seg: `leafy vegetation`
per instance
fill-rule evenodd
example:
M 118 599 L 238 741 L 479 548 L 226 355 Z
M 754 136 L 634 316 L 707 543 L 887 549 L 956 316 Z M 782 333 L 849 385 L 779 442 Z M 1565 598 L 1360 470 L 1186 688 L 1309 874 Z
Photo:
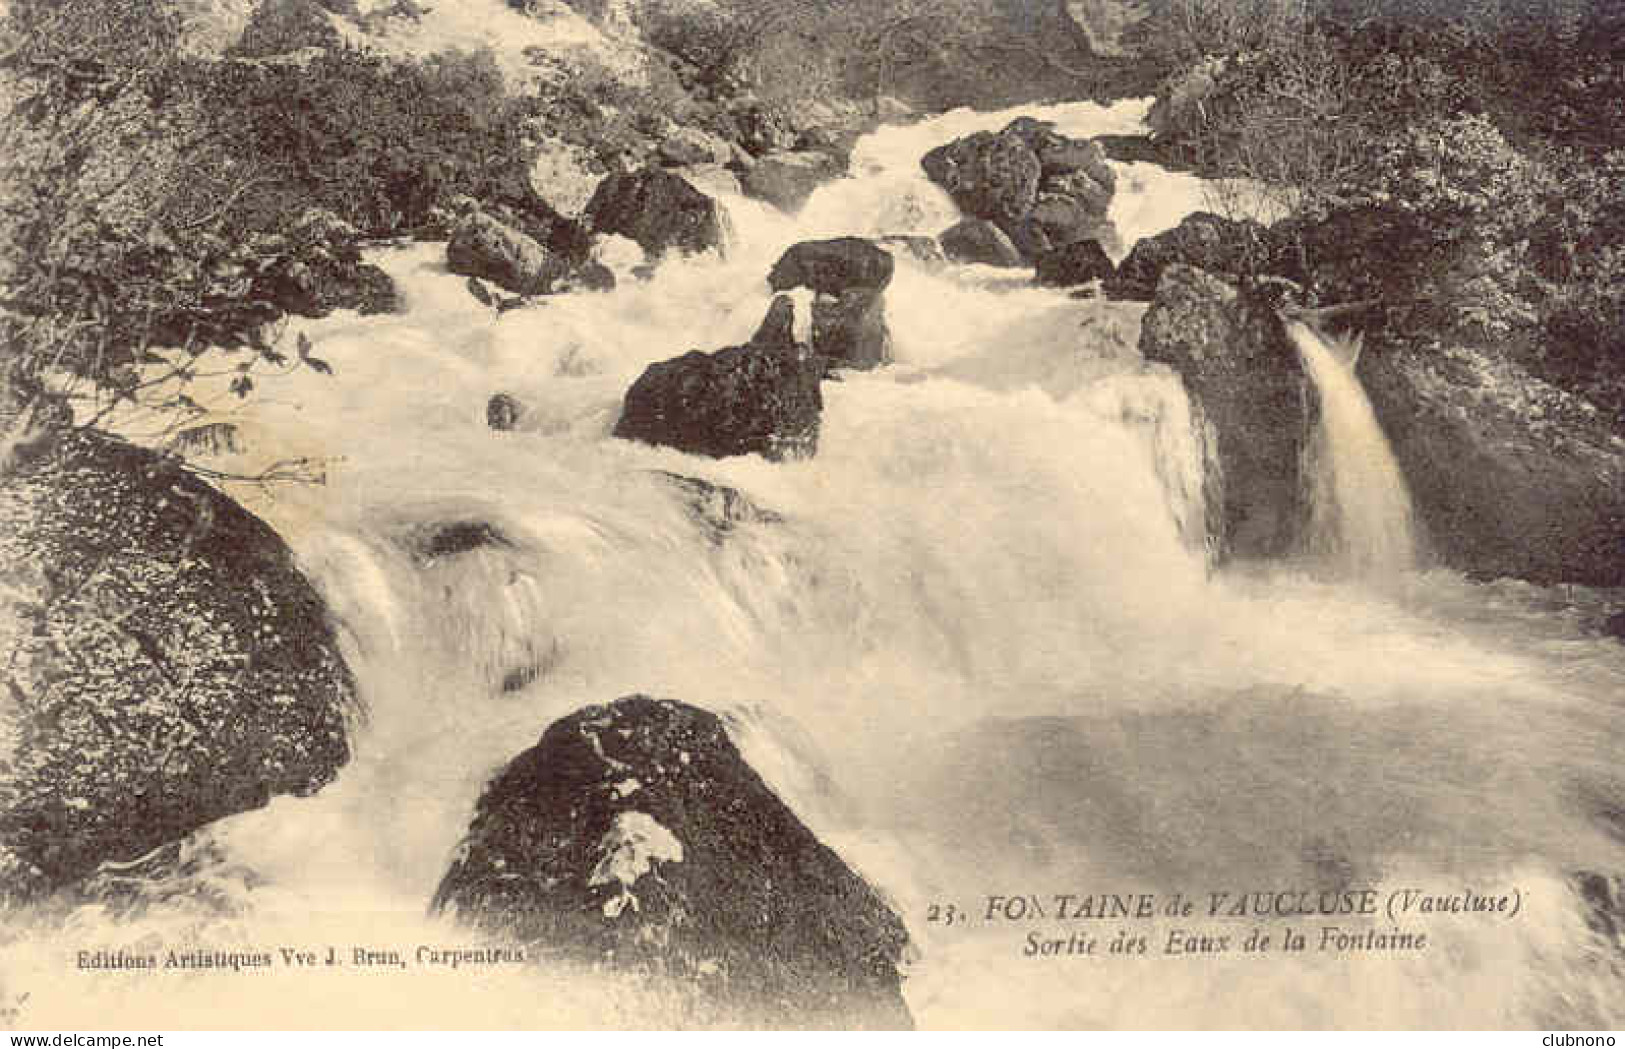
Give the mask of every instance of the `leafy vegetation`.
M 17 0 L 0 23 L 4 84 L 11 103 L 0 118 L 0 244 L 0 372 L 11 389 L 43 390 L 42 378 L 85 402 L 81 417 L 96 420 L 126 401 L 173 410 L 180 419 L 199 410 L 184 391 L 201 374 L 232 373 L 231 389 L 248 394 L 257 369 L 300 365 L 274 348 L 284 317 L 388 300 L 387 279 L 361 265 L 362 240 L 435 226 L 465 197 L 506 204 L 551 236 L 556 218 L 527 191 L 524 160 L 525 108 L 504 94 L 501 76 L 489 54 L 455 54 L 401 63 L 344 47 L 315 52 L 300 59 L 201 59 L 182 53 L 176 19 L 146 0 Z
M 1381 300 L 1387 337 L 1419 340 L 1470 339 L 1504 345 L 1531 367 L 1625 417 L 1625 296 L 1620 279 L 1625 174 L 1625 54 L 1618 49 L 1620 13 L 1571 0 L 1431 5 L 1370 0 L 1222 3 L 1217 0 L 1164 0 L 1156 18 L 1174 28 L 1168 50 L 1186 63 L 1171 79 L 1158 115 L 1164 142 L 1207 170 L 1257 180 L 1266 210 L 1286 216 L 1258 269 L 1299 279 L 1325 301 Z M 1260 200 L 1231 200 L 1232 210 L 1258 207 Z

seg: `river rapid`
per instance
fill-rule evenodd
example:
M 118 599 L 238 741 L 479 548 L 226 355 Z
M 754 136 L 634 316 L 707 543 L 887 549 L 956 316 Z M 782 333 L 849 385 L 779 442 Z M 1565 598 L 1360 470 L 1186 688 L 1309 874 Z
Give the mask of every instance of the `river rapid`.
M 267 378 L 242 408 L 218 401 L 248 450 L 208 462 L 234 471 L 295 454 L 325 463 L 325 485 L 228 486 L 286 538 L 334 612 L 367 708 L 350 765 L 326 791 L 222 821 L 198 836 L 209 857 L 184 890 L 123 921 L 92 905 L 0 954 L 8 987 L 27 991 L 27 1025 L 193 1026 L 510 1027 L 659 1024 L 659 997 L 616 981 L 538 967 L 421 965 L 420 946 L 469 944 L 468 935 L 424 913 L 488 778 L 561 715 L 635 691 L 675 698 L 724 714 L 748 760 L 820 837 L 894 902 L 916 940 L 903 991 L 920 1027 L 1603 1027 L 1623 1024 L 1618 950 L 1589 928 L 1572 873 L 1625 870 L 1625 851 L 1601 816 L 1625 805 L 1613 722 L 1625 697 L 1625 647 L 1586 634 L 1586 593 L 1470 582 L 1448 571 L 1334 556 L 1212 569 L 1203 536 L 1204 445 L 1179 380 L 1136 352 L 1141 308 L 1032 287 L 1027 273 L 956 265 L 934 270 L 901 254 L 886 301 L 897 363 L 826 384 L 820 451 L 803 463 L 703 459 L 610 438 L 624 391 L 650 362 L 746 341 L 768 308 L 767 269 L 787 245 L 816 236 L 939 232 L 959 216 L 917 163 L 935 145 L 1028 112 L 1076 136 L 1140 131 L 1144 103 L 945 115 L 865 137 L 846 178 L 821 188 L 798 218 L 727 196 L 733 239 L 727 256 L 669 260 L 640 280 L 629 243 L 601 247 L 623 278 L 614 292 L 559 295 L 498 316 L 445 270 L 441 244 L 378 249 L 408 306 L 403 314 L 294 323 L 333 370 Z M 1122 163 L 1112 217 L 1125 247 L 1205 205 L 1200 179 Z M 252 970 L 82 971 L 77 952 L 184 949 L 271 953 L 273 964 Z M 732 487 L 775 517 L 717 529 L 697 518 L 669 472 Z M 454 556 L 424 557 L 414 540 L 441 523 L 484 522 L 506 541 Z M 1517 912 L 1388 910 L 1406 889 L 1445 899 L 1516 897 Z M 399 953 L 405 965 L 285 965 L 280 948 L 351 956 L 354 947 Z M 517 431 L 489 430 L 485 402 L 502 390 L 527 406 Z M 1394 484 L 1389 469 L 1344 468 L 1345 483 Z M 1421 932 L 1425 948 L 1370 946 Z M 1243 893 L 1268 893 L 1238 915 L 1229 912 Z

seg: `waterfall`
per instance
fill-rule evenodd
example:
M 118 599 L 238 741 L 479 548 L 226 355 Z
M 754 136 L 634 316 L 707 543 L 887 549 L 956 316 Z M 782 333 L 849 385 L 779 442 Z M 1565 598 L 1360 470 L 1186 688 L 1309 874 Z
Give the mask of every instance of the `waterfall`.
M 1320 412 L 1309 458 L 1310 551 L 1349 576 L 1390 576 L 1413 567 L 1416 551 L 1411 502 L 1401 471 L 1355 371 L 1359 341 L 1327 339 L 1302 322 L 1292 321 L 1286 327 L 1318 396 Z

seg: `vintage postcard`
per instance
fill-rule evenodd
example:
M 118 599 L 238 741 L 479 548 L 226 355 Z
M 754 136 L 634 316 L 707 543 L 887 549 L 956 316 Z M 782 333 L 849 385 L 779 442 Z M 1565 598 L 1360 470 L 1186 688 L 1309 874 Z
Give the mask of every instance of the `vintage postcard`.
M 1616 3 L 1288 0 L 6 0 L 0 28 L 0 1021 L 15 1030 L 1184 1029 L 1597 1030 L 1625 1022 L 1625 776 L 1615 744 L 1625 693 L 1625 25 Z

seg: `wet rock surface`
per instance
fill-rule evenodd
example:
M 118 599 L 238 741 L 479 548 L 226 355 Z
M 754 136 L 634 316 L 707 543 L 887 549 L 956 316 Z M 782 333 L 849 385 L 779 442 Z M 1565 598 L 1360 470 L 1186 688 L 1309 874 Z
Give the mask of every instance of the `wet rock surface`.
M 565 276 L 569 268 L 565 261 L 529 235 L 502 223 L 488 215 L 477 212 L 466 217 L 455 229 L 447 246 L 447 265 L 452 273 L 489 280 L 505 289 L 524 295 L 545 294 L 552 291 L 555 283 Z
M 811 457 L 816 451 L 823 402 L 819 387 L 824 365 L 808 348 L 797 344 L 793 337 L 793 305 L 783 295 L 777 299 L 750 343 L 707 353 L 696 351 L 649 366 L 628 391 L 614 435 L 717 458 L 756 453 L 773 460 Z
M 0 792 L 0 887 L 15 898 L 80 877 L 105 860 L 129 861 L 222 816 L 262 806 L 275 794 L 310 794 L 330 781 L 348 759 L 347 722 L 359 710 L 354 687 L 320 598 L 299 572 L 286 545 L 265 524 L 167 458 L 91 433 L 65 433 L 0 479 Z
M 673 251 L 696 253 L 725 247 L 724 215 L 715 201 L 678 175 L 660 168 L 647 168 L 634 173 L 612 175 L 599 185 L 584 214 L 594 232 L 619 234 L 637 242 L 652 258 Z
M 790 1027 L 911 1028 L 897 968 L 909 937 L 886 902 L 799 821 L 743 759 L 717 716 L 684 703 L 638 695 L 579 711 L 549 726 L 537 745 L 515 758 L 485 789 L 469 833 L 435 897 L 434 908 L 482 931 L 524 941 L 540 954 L 640 974 L 676 988 L 689 1012 L 683 1023 Z
M 1069 287 L 1110 279 L 1115 272 L 1112 261 L 1097 240 L 1083 240 L 1050 250 L 1039 257 L 1035 269 L 1035 279 L 1039 285 L 1054 287 Z
M 1176 263 L 1164 271 L 1155 300 L 1143 319 L 1140 349 L 1145 359 L 1167 364 L 1180 375 L 1206 426 L 1211 427 L 1219 469 L 1208 476 L 1209 531 L 1221 557 L 1260 558 L 1291 554 L 1299 544 L 1306 512 L 1301 467 L 1316 415 L 1311 389 L 1272 302 L 1241 291 L 1212 274 Z
M 1571 582 L 1602 586 L 1625 586 L 1625 439 L 1615 432 L 1606 415 L 1582 399 L 1533 376 L 1491 350 L 1461 346 L 1425 347 L 1372 347 L 1360 358 L 1359 373 L 1406 478 L 1431 551 L 1446 564 L 1481 578 L 1509 576 L 1541 583 Z
M 842 237 L 828 240 L 801 242 L 786 250 L 770 271 L 768 282 L 773 291 L 784 291 L 799 287 L 806 287 L 818 292 L 837 296 L 852 290 L 881 292 L 891 283 L 896 264 L 890 253 L 870 240 L 857 237 Z
M 1105 291 L 1113 298 L 1147 300 L 1153 299 L 1164 270 L 1176 263 L 1231 277 L 1264 268 L 1265 260 L 1273 251 L 1268 230 L 1257 222 L 1232 220 L 1208 212 L 1197 212 L 1188 216 L 1175 228 L 1137 242 L 1104 285 Z
M 1006 268 L 1021 268 L 1027 264 L 1021 253 L 1006 233 L 993 223 L 983 219 L 965 219 L 944 232 L 939 237 L 942 252 L 954 262 L 990 265 Z
M 1072 139 L 1057 133 L 1053 124 L 1022 116 L 999 132 L 978 132 L 928 152 L 921 163 L 929 178 L 943 188 L 967 217 L 983 219 L 999 227 L 1029 264 L 1047 251 L 1081 240 L 1112 235 L 1106 215 L 1116 188 L 1116 178 L 1101 147 L 1091 141 Z

